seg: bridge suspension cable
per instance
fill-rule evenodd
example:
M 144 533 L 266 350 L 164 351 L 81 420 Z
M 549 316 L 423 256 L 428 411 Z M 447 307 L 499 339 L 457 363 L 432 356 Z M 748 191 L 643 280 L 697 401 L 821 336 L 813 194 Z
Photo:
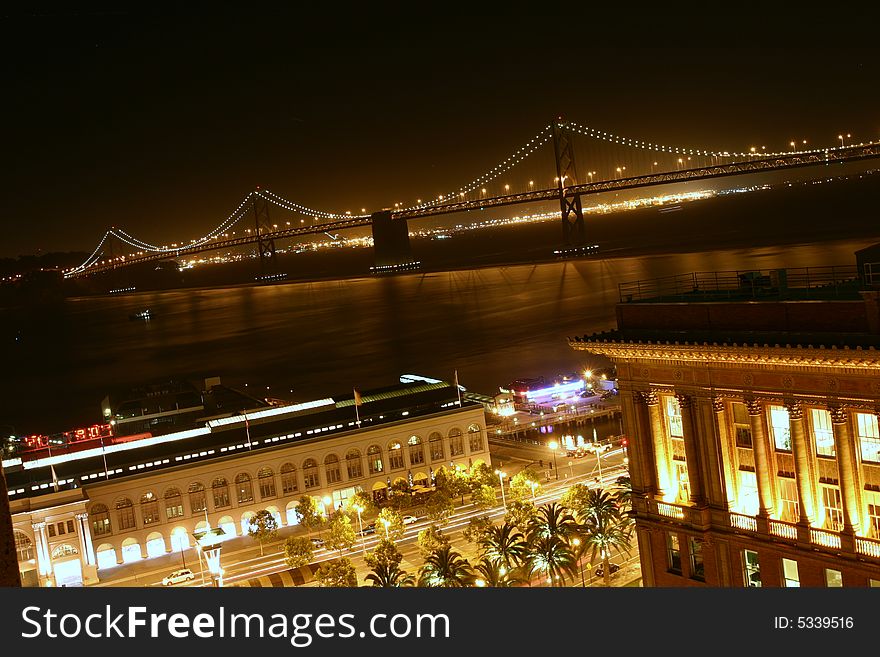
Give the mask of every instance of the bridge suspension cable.
M 258 190 L 255 193 L 262 198 L 284 209 L 311 217 L 331 220 L 335 219 L 362 218 L 367 218 L 369 214 L 359 215 L 332 213 L 313 209 L 308 207 L 286 199 L 268 190 Z

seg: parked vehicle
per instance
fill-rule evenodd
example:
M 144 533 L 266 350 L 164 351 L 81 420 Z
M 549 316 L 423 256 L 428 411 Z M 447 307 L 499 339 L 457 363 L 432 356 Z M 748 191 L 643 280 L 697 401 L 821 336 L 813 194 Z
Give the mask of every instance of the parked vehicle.
M 175 571 L 163 578 L 162 582 L 163 586 L 167 586 L 180 583 L 181 582 L 194 580 L 195 576 L 194 573 L 189 569 L 182 569 Z
M 322 539 L 318 538 L 312 538 L 310 539 L 312 544 L 315 549 L 320 549 L 324 547 L 324 542 Z
M 610 572 L 612 575 L 620 570 L 620 565 L 612 563 L 610 565 Z M 601 564 L 595 572 L 595 577 L 604 577 L 604 568 Z
M 417 522 L 418 519 L 414 516 L 410 515 L 405 515 L 402 519 L 404 525 L 408 525 Z

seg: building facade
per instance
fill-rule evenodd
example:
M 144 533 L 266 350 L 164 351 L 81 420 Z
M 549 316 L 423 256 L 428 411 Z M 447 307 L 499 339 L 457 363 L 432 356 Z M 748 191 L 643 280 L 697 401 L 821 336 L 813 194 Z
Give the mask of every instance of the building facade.
M 254 441 L 206 444 L 204 449 L 159 458 L 149 449 L 127 451 L 128 467 L 117 469 L 121 477 L 86 479 L 81 485 L 55 491 L 51 486 L 41 493 L 10 500 L 20 568 L 25 586 L 72 586 L 99 582 L 102 569 L 196 547 L 192 534 L 210 527 L 222 527 L 229 537 L 247 535 L 248 520 L 261 510 L 268 510 L 282 527 L 296 523 L 295 508 L 300 497 L 331 498 L 335 509 L 358 490 L 370 491 L 378 501 L 384 498 L 390 485 L 401 479 L 413 485 L 429 486 L 438 468 L 468 467 L 480 461 L 490 462 L 484 413 L 481 405 L 469 404 L 420 413 L 410 419 L 405 410 L 393 416 L 385 410 L 380 424 L 350 428 L 329 436 L 317 418 L 312 429 L 290 434 L 274 431 L 272 422 L 248 429 Z M 368 424 L 368 402 L 361 418 Z
M 650 586 L 880 586 L 880 321 L 876 291 L 868 290 L 855 279 L 814 269 L 811 283 L 794 285 L 800 273 L 789 271 L 743 279 L 741 274 L 727 287 L 693 278 L 685 292 L 672 292 L 652 282 L 641 282 L 642 295 L 622 285 L 617 330 L 570 340 L 571 347 L 608 357 L 617 367 L 634 498 L 636 527 L 644 584 Z

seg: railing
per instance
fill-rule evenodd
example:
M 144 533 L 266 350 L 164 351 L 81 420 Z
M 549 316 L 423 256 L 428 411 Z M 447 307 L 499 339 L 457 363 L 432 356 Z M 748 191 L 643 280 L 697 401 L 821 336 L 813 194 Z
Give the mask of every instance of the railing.
M 647 300 L 700 300 L 778 298 L 833 298 L 853 296 L 858 287 L 858 270 L 856 266 L 827 266 L 823 267 L 737 271 L 697 272 L 660 278 L 619 283 L 619 294 L 621 303 Z
M 683 508 L 676 505 L 663 502 L 657 502 L 657 510 L 660 515 L 666 517 L 682 520 L 685 518 L 685 513 Z
M 864 538 L 857 537 L 855 541 L 856 552 L 860 554 L 880 559 L 880 541 Z
M 757 532 L 757 520 L 753 517 L 735 513 L 730 513 L 730 522 L 731 526 L 743 530 Z
M 810 534 L 811 542 L 815 544 L 834 549 L 840 549 L 841 545 L 841 538 L 838 534 L 818 529 L 812 529 L 811 527 Z
M 779 537 L 792 540 L 797 540 L 797 532 L 796 525 L 782 521 L 770 520 L 769 523 L 769 528 L 770 534 Z

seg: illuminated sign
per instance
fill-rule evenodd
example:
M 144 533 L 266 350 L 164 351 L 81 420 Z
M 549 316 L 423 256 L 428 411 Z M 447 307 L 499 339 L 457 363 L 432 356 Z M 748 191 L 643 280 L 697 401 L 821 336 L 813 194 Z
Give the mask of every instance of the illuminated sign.
M 84 428 L 76 429 L 48 436 L 37 434 L 23 437 L 23 442 L 27 449 L 31 450 L 49 447 L 50 448 L 54 445 L 62 446 L 78 442 L 112 437 L 112 426 L 109 424 L 100 424 Z
M 539 397 L 549 396 L 562 393 L 571 392 L 576 392 L 584 389 L 585 385 L 585 380 L 579 379 L 570 383 L 560 384 L 535 390 L 525 391 L 524 396 L 532 398 Z

